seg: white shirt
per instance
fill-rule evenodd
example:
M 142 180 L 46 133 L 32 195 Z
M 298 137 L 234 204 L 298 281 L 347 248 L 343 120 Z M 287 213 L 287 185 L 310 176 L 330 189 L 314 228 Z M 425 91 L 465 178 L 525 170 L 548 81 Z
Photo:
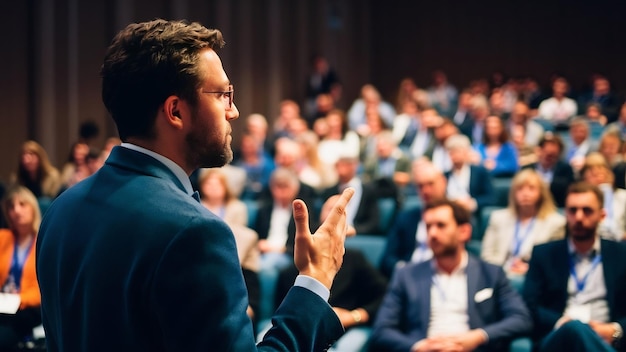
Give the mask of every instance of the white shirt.
M 278 246 L 280 247 L 285 246 L 288 236 L 287 230 L 292 214 L 291 207 L 281 207 L 277 205 L 274 205 L 271 216 L 270 225 L 268 233 L 267 241 L 273 246 Z
M 470 174 L 470 169 L 468 165 L 463 165 L 461 169 L 457 171 L 454 169 L 450 175 L 447 187 L 447 197 L 452 200 L 461 198 L 465 198 L 471 195 L 469 194 Z
M 606 298 L 607 291 L 604 279 L 602 260 L 594 264 L 594 259 L 601 255 L 600 250 L 600 239 L 597 237 L 591 250 L 583 255 L 578 254 L 575 250 L 572 242 L 568 239 L 569 252 L 575 263 L 575 270 L 579 283 L 584 283 L 583 289 L 579 291 L 576 281 L 571 272 L 568 281 L 568 298 L 564 315 L 568 316 L 573 319 L 577 319 L 584 323 L 588 323 L 591 320 L 602 322 L 609 322 L 609 310 Z
M 443 146 L 437 145 L 434 149 L 432 157 L 432 163 L 439 168 L 442 172 L 446 172 L 452 169 L 452 163 L 450 159 L 449 155 L 447 151 Z
M 576 114 L 578 109 L 576 102 L 572 99 L 565 97 L 560 101 L 553 97 L 541 102 L 538 109 L 539 116 L 544 119 L 556 122 L 561 122 L 565 121 Z
M 468 260 L 468 254 L 464 252 L 459 266 L 449 274 L 439 269 L 436 265 L 436 261 L 432 261 L 435 273 L 432 279 L 430 304 L 431 302 L 430 316 L 427 337 L 455 334 L 469 331 L 468 298 L 467 276 L 466 271 Z

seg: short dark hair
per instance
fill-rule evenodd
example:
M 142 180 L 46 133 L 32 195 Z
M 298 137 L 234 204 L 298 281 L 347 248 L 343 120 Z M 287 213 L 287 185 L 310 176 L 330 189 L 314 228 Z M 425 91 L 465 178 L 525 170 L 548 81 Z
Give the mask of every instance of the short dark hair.
M 547 144 L 550 143 L 556 144 L 559 148 L 560 153 L 564 150 L 564 143 L 561 138 L 557 135 L 551 132 L 546 132 L 540 140 L 538 144 L 539 147 L 542 148 Z
M 103 102 L 117 125 L 119 136 L 123 140 L 133 136 L 148 138 L 154 138 L 154 123 L 159 106 L 171 95 L 178 95 L 194 106 L 198 100 L 196 89 L 200 86 L 203 77 L 198 64 L 200 53 L 205 49 L 220 49 L 224 44 L 221 31 L 213 29 L 208 29 L 196 22 L 190 23 L 183 21 L 168 21 L 160 19 L 147 22 L 130 24 L 116 35 L 108 49 L 101 69 Z
M 576 194 L 592 192 L 595 195 L 600 205 L 600 209 L 604 207 L 604 195 L 602 191 L 596 186 L 587 182 L 582 181 L 580 182 L 576 182 L 569 186 L 567 191 L 566 198 L 571 194 Z
M 461 206 L 458 202 L 445 198 L 439 198 L 441 199 L 436 199 L 426 205 L 424 209 L 424 213 L 429 210 L 441 207 L 451 207 L 454 219 L 457 225 L 469 224 L 471 219 L 471 215 L 469 211 L 465 207 Z

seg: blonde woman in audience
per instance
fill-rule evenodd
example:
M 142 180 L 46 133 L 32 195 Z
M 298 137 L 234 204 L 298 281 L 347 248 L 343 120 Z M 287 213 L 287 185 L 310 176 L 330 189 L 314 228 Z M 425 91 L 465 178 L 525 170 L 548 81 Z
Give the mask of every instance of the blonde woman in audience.
M 623 155 L 621 154 L 623 143 L 620 137 L 619 132 L 613 130 L 609 130 L 603 134 L 600 140 L 598 148 L 598 152 L 600 152 L 611 167 L 613 167 L 620 163 L 624 161 Z
M 202 204 L 209 210 L 230 225 L 235 225 L 248 226 L 248 215 L 247 208 L 244 202 L 236 198 L 228 186 L 228 184 L 225 173 L 221 170 L 212 168 L 203 170 L 200 174 L 198 179 L 199 191 Z
M 11 184 L 21 185 L 27 188 L 38 198 L 42 197 L 55 198 L 58 194 L 61 187 L 61 180 L 59 172 L 49 161 L 46 151 L 39 143 L 30 140 L 23 143 L 16 173 L 11 176 Z
M 565 229 L 565 218 L 557 210 L 550 192 L 536 171 L 530 169 L 526 169 L 519 172 L 512 180 L 509 195 L 509 204 L 508 208 L 492 211 L 482 242 L 481 256 L 485 261 L 502 266 L 509 277 L 525 275 L 534 245 L 563 238 Z
M 2 211 L 9 225 L 9 229 L 0 229 L 0 283 L 4 295 L 19 295 L 19 307 L 15 314 L 0 314 L 0 350 L 4 351 L 11 350 L 26 336 L 31 334 L 33 328 L 41 324 L 41 298 L 36 273 L 35 260 L 36 240 L 41 219 L 41 215 L 37 200 L 32 192 L 23 186 L 13 186 L 7 193 L 2 201 Z
M 602 238 L 619 241 L 626 239 L 626 190 L 614 187 L 614 174 L 604 157 L 599 152 L 593 152 L 586 157 L 581 173 L 583 180 L 598 187 L 602 192 L 604 196 L 604 206 L 605 216 L 599 226 L 598 232 Z
M 317 190 L 321 190 L 331 186 L 337 182 L 337 174 L 334 165 L 327 165 L 323 163 L 319 157 L 318 150 L 319 139 L 316 133 L 310 130 L 306 130 L 295 137 L 295 141 L 301 146 L 302 163 L 298 171 L 298 176 L 301 181 L 311 186 Z

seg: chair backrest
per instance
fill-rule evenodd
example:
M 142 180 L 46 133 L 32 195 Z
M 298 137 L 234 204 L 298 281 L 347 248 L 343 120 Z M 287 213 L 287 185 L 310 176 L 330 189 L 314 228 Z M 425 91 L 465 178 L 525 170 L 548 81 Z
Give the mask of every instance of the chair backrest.
M 359 234 L 355 236 L 346 238 L 345 247 L 360 250 L 366 258 L 374 267 L 378 268 L 386 245 L 386 237 L 382 236 L 363 234 Z
M 395 198 L 379 198 L 377 201 L 380 214 L 379 219 L 379 230 L 382 234 L 386 234 L 389 230 L 392 225 L 395 218 L 397 208 L 397 204 Z

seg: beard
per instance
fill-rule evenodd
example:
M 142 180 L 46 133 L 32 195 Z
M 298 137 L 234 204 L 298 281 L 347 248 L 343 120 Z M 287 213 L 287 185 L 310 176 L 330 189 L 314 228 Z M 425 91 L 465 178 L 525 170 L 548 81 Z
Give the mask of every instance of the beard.
M 438 243 L 434 243 L 430 242 L 430 247 L 434 257 L 437 258 L 450 257 L 454 257 L 457 253 L 459 249 L 457 243 L 450 243 L 446 244 Z
M 205 119 L 199 119 L 194 111 L 193 118 L 194 127 L 190 133 L 184 138 L 187 145 L 187 164 L 191 165 L 195 168 L 204 168 L 221 167 L 232 161 L 233 157 L 233 152 L 228 138 L 229 132 L 222 135 L 218 134 L 213 126 L 209 126 Z M 207 136 L 207 130 L 209 133 Z
M 569 226 L 568 231 L 569 229 L 569 235 L 575 240 L 582 241 L 589 240 L 595 237 L 596 233 L 596 226 L 589 228 L 579 223 L 574 223 L 573 225 Z

